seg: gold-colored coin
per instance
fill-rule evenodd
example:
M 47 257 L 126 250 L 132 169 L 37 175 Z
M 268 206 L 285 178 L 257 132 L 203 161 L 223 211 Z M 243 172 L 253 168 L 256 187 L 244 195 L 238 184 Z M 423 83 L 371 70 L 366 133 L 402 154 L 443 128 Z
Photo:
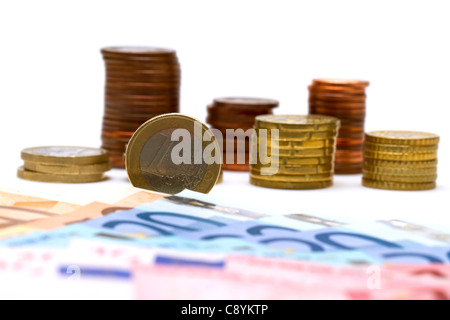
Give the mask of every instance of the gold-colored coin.
M 323 140 L 330 139 L 335 139 L 338 134 L 338 130 L 322 131 L 296 131 L 298 132 L 290 131 L 278 131 L 278 136 L 272 135 L 272 131 L 268 130 L 266 135 L 268 140 L 274 139 L 281 140 L 290 140 L 294 142 L 307 141 Z M 257 140 L 263 140 L 263 136 L 259 130 L 257 133 Z
M 269 188 L 282 189 L 294 189 L 301 190 L 318 189 L 325 188 L 329 187 L 333 185 L 333 180 L 318 182 L 294 182 L 276 181 L 272 181 L 262 180 L 250 177 L 250 182 L 252 185 Z
M 364 170 L 363 171 L 363 177 L 371 180 L 380 181 L 392 182 L 405 183 L 424 183 L 436 181 L 437 177 L 437 174 L 435 174 L 424 176 L 418 176 L 420 175 L 415 176 L 395 175 L 377 174 Z
M 72 175 L 54 174 L 37 172 L 26 170 L 23 166 L 18 168 L 17 174 L 19 178 L 27 180 L 42 182 L 65 183 L 84 183 L 97 182 L 101 181 L 105 179 L 103 173 L 95 174 L 86 174 Z
M 310 157 L 317 157 L 334 156 L 335 150 L 334 146 L 329 148 L 325 148 L 305 149 L 301 150 L 297 149 L 281 149 L 269 148 L 266 150 L 268 156 L 291 157 L 301 157 L 305 158 Z
M 417 169 L 419 168 L 409 168 L 408 166 L 402 167 L 394 167 L 372 166 L 365 163 L 362 169 L 373 174 L 393 175 L 410 176 L 424 176 L 433 175 L 437 174 L 437 168 L 436 166 L 429 168 Z
M 299 141 L 287 139 L 273 139 L 275 140 L 257 139 L 256 137 L 251 140 L 251 142 L 263 147 L 265 146 L 268 150 L 272 147 L 280 149 L 287 149 L 306 150 L 311 149 L 324 148 L 335 147 L 336 143 L 336 138 L 332 138 L 324 140 Z
M 421 146 L 395 145 L 380 144 L 368 142 L 365 142 L 364 149 L 375 152 L 401 153 L 415 153 L 413 154 L 420 153 L 418 154 L 425 153 L 430 153 L 437 152 L 438 148 L 438 145 Z
M 371 159 L 366 157 L 364 160 L 364 165 L 375 167 L 392 168 L 407 168 L 412 170 L 417 169 L 425 169 L 436 168 L 438 162 L 437 159 L 425 161 L 403 161 L 385 160 Z
M 204 124 L 193 118 L 175 113 L 154 117 L 140 126 L 129 141 L 126 151 L 126 168 L 130 182 L 136 187 L 171 194 L 175 194 L 187 189 L 203 193 L 207 193 L 213 188 L 217 181 L 221 170 L 221 154 L 219 145 L 211 131 Z
M 322 165 L 309 165 L 291 166 L 287 166 L 281 165 L 278 167 L 262 167 L 265 174 L 271 174 L 294 175 L 318 174 L 325 173 L 332 173 L 334 167 L 332 163 L 328 164 Z M 261 172 L 261 167 L 257 167 L 251 166 L 250 171 L 256 175 L 261 175 L 262 171 Z
M 336 144 L 336 138 L 330 138 L 328 139 L 321 140 L 301 141 L 297 141 L 289 139 L 267 140 L 252 139 L 252 142 L 258 143 L 258 145 L 267 146 L 269 149 L 272 145 L 272 141 L 274 146 L 283 149 L 296 149 L 300 150 L 313 148 L 317 148 L 334 147 Z
M 391 190 L 415 191 L 428 190 L 434 189 L 436 186 L 436 182 L 420 183 L 400 183 L 392 182 L 376 181 L 364 178 L 362 180 L 362 185 L 367 187 L 380 189 Z
M 278 157 L 277 159 L 273 159 L 269 157 L 266 157 L 259 155 L 258 162 L 254 163 L 251 157 L 250 164 L 255 167 L 261 167 L 270 166 L 271 164 L 284 165 L 321 165 L 330 164 L 334 162 L 334 158 L 330 156 L 322 157 Z
M 339 127 L 340 123 L 339 119 L 330 116 L 314 115 L 260 115 L 255 118 L 255 127 L 259 129 L 269 129 L 267 130 L 276 129 L 290 133 L 316 131 L 336 131 Z
M 107 152 L 103 149 L 82 147 L 56 146 L 49 146 L 45 147 L 37 147 L 24 149 L 21 153 L 21 158 L 25 161 L 37 162 L 41 163 L 63 165 L 88 165 L 102 163 L 109 161 Z
M 110 162 L 107 162 L 89 165 L 81 165 L 77 166 L 73 165 L 62 165 L 50 164 L 28 161 L 24 161 L 24 169 L 32 171 L 45 173 L 71 175 L 96 174 L 103 173 L 110 170 L 111 166 Z
M 410 131 L 375 131 L 373 132 L 366 133 L 365 138 L 366 141 L 374 143 L 390 144 L 395 145 L 408 145 L 412 146 L 419 145 L 437 145 L 439 142 L 439 136 L 435 134 L 431 133 L 420 132 Z
M 382 160 L 405 161 L 420 161 L 437 160 L 437 152 L 427 153 L 403 153 L 381 152 L 377 152 L 364 149 L 364 157 L 367 158 Z
M 250 177 L 261 180 L 272 181 L 295 182 L 308 182 L 327 181 L 333 178 L 334 173 L 331 172 L 327 173 L 314 174 L 292 175 L 274 174 L 276 175 L 260 175 L 251 171 L 250 173 Z

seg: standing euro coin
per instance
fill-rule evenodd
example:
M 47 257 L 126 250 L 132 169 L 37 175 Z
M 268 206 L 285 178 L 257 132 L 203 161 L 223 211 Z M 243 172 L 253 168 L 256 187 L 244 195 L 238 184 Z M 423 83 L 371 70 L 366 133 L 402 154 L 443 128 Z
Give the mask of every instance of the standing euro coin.
M 204 124 L 193 118 L 179 114 L 165 114 L 151 119 L 139 127 L 128 143 L 125 161 L 128 177 L 133 186 L 169 194 L 175 194 L 187 189 L 207 194 L 215 185 L 221 172 L 221 154 L 219 146 L 213 134 Z

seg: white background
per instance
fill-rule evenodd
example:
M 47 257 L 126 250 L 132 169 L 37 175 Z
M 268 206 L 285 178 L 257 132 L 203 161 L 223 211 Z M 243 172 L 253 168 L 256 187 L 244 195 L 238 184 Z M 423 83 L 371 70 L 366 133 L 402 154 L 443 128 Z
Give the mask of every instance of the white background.
M 447 1 L 250 1 L 246 0 L 208 1 L 111 1 L 0 1 L 0 135 L 1 147 L 0 187 L 41 192 L 94 200 L 97 194 L 116 190 L 129 185 L 125 172 L 118 170 L 111 171 L 109 181 L 86 185 L 59 185 L 22 181 L 16 178 L 16 170 L 20 163 L 20 150 L 26 147 L 45 145 L 68 145 L 99 146 L 103 104 L 104 68 L 99 50 L 104 45 L 149 45 L 176 48 L 182 68 L 182 91 L 181 112 L 205 120 L 206 106 L 213 98 L 221 96 L 253 96 L 279 99 L 280 106 L 276 114 L 307 114 L 307 87 L 315 77 L 357 78 L 369 80 L 366 127 L 367 131 L 388 129 L 430 131 L 441 135 L 438 189 L 425 192 L 400 192 L 369 189 L 360 186 L 360 176 L 336 176 L 334 188 L 313 191 L 289 191 L 258 188 L 248 184 L 248 174 L 225 172 L 225 182 L 207 195 L 186 194 L 245 208 L 272 213 L 308 213 L 342 220 L 388 218 L 424 221 L 449 226 L 448 203 L 450 180 L 450 75 L 449 6 Z

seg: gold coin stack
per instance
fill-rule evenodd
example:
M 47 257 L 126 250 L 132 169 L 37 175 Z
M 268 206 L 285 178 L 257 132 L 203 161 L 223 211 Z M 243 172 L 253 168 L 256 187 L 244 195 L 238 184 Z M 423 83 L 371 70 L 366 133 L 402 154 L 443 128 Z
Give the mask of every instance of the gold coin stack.
M 437 171 L 437 153 L 439 140 L 439 136 L 431 133 L 404 131 L 377 131 L 368 133 L 367 132 L 365 137 L 363 175 L 362 184 L 367 187 L 382 189 L 397 190 L 428 190 L 436 187 Z
M 255 117 L 255 133 L 252 137 L 251 146 L 250 171 L 250 183 L 257 186 L 284 189 L 317 189 L 332 186 L 334 171 L 334 160 L 336 148 L 336 142 L 340 121 L 336 118 L 327 116 L 315 115 L 302 116 L 298 115 L 265 115 Z
M 84 183 L 101 181 L 105 179 L 104 173 L 112 168 L 106 151 L 102 149 L 81 147 L 54 147 L 37 147 L 24 149 L 21 153 L 21 157 L 24 161 L 24 165 L 18 168 L 17 174 L 19 178 L 35 181 L 44 182 L 67 183 Z

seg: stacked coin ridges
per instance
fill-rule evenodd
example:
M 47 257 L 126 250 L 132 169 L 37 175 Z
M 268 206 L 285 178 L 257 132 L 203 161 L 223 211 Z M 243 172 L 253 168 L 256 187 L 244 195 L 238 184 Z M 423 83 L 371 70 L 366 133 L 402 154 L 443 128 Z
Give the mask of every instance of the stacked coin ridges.
M 19 178 L 35 181 L 46 182 L 71 183 L 80 183 L 95 182 L 104 180 L 104 173 L 112 168 L 106 151 L 102 149 L 79 147 L 54 146 L 52 147 L 37 147 L 24 149 L 21 153 L 21 157 L 24 161 L 24 165 L 20 167 L 17 172 Z
M 245 171 L 249 171 L 249 135 L 241 134 L 237 132 L 235 136 L 227 135 L 227 129 L 237 130 L 241 129 L 245 132 L 253 127 L 256 115 L 273 114 L 273 108 L 277 107 L 279 103 L 277 100 L 261 98 L 241 97 L 227 97 L 214 99 L 213 103 L 207 106 L 208 117 L 206 121 L 211 127 L 215 133 L 222 148 L 223 155 L 222 159 L 223 161 L 222 170 Z
M 256 186 L 285 189 L 315 189 L 328 187 L 333 184 L 334 162 L 337 135 L 339 127 L 339 120 L 333 117 L 316 115 L 303 116 L 297 115 L 268 115 L 255 117 L 255 134 L 252 138 L 251 145 L 250 172 L 250 183 Z
M 181 74 L 179 62 L 175 51 L 171 49 L 148 47 L 107 47 L 100 50 L 105 63 L 106 73 L 105 96 L 105 105 L 102 134 L 102 147 L 108 150 L 113 167 L 118 168 L 125 168 L 123 155 L 128 141 L 140 125 L 157 115 L 175 112 L 179 112 L 180 78 Z
M 364 126 L 366 111 L 366 97 L 365 88 L 369 86 L 369 82 L 360 80 L 344 80 L 322 79 L 315 79 L 309 87 L 309 114 L 315 114 L 328 115 L 340 119 L 341 124 L 337 141 L 337 148 L 335 162 L 335 172 L 338 174 L 356 174 L 362 172 L 363 156 L 364 130 Z
M 438 150 L 439 136 L 431 133 L 408 131 L 376 131 L 365 134 L 363 175 L 362 184 L 367 187 L 394 190 L 428 190 L 436 187 L 437 171 L 437 154 Z

